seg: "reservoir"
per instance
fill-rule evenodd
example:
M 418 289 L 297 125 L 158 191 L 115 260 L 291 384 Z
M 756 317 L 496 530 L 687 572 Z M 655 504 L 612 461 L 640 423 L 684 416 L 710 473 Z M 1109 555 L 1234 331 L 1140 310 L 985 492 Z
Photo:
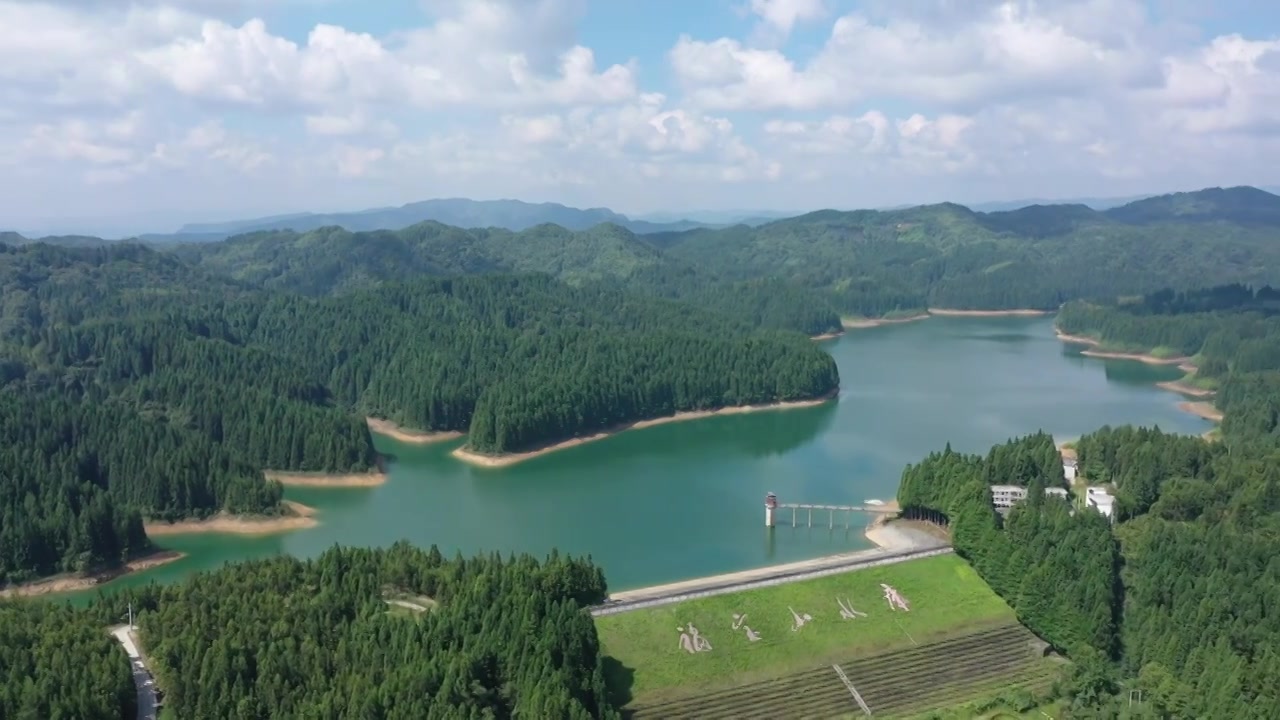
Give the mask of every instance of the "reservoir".
M 818 528 L 790 527 L 790 511 L 780 511 L 779 526 L 770 533 L 763 523 L 763 498 L 772 490 L 782 503 L 859 504 L 868 499 L 893 499 L 903 467 L 950 443 L 958 451 L 985 453 L 993 444 L 1043 428 L 1063 442 L 1107 424 L 1157 425 L 1167 431 L 1201 434 L 1213 425 L 1176 408 L 1182 397 L 1153 385 L 1182 375 L 1174 368 L 1084 357 L 1054 337 L 1051 318 L 949 317 L 852 331 L 823 345 L 838 361 L 842 387 L 838 400 L 820 407 L 715 417 L 633 430 L 500 469 L 473 468 L 448 456 L 461 441 L 410 447 L 378 436 L 379 449 L 392 457 L 389 480 L 381 487 L 353 489 L 287 489 L 287 497 L 318 509 L 319 527 L 288 534 L 257 538 L 212 534 L 160 537 L 159 545 L 189 554 L 183 560 L 110 583 L 108 589 L 157 580 L 165 582 L 230 561 L 283 553 L 311 557 L 334 545 L 382 546 L 403 539 L 425 547 L 435 542 L 446 555 L 487 551 L 592 554 L 614 591 L 870 547 L 861 534 L 870 517 L 855 515 L 849 529 L 828 530 L 825 513 Z

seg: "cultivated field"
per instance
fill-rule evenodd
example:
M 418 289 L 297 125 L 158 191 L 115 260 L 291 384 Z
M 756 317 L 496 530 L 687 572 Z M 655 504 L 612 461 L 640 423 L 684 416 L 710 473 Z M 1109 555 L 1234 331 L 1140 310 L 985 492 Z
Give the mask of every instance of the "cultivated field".
M 805 693 L 817 693 L 817 684 L 849 695 L 830 666 L 835 662 L 858 672 L 860 659 L 927 645 L 986 630 L 1009 632 L 1018 630 L 1011 610 L 958 556 L 945 555 L 765 588 L 597 618 L 596 623 L 611 672 L 611 686 L 636 709 L 726 691 L 729 698 L 763 682 L 779 688 L 778 683 L 817 683 Z M 884 585 L 897 591 L 910 609 L 890 609 Z

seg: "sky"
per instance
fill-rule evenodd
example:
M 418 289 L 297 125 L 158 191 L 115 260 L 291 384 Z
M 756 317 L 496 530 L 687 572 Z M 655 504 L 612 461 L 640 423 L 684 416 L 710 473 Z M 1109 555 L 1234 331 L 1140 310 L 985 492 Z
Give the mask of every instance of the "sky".
M 844 209 L 926 203 L 1126 196 L 1242 184 L 1280 184 L 1280 4 L 1255 0 L 187 0 L 0 0 L 0 229 L 105 234 L 171 230 L 184 223 L 306 211 L 345 211 L 441 197 L 550 201 L 635 214 L 684 211 Z

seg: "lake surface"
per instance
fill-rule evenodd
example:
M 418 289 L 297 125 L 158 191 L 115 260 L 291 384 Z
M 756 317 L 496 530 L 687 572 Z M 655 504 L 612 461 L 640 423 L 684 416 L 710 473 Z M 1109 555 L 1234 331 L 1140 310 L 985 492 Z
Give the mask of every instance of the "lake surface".
M 388 483 L 375 489 L 289 489 L 286 496 L 319 509 L 319 528 L 266 538 L 207 535 L 161 538 L 162 546 L 189 553 L 184 560 L 112 583 L 111 588 L 157 580 L 168 581 L 233 560 L 284 553 L 313 557 L 334 544 L 380 546 L 404 539 L 425 546 L 435 543 L 447 554 L 483 551 L 591 554 L 604 568 L 613 591 L 870 547 L 861 534 L 870 517 L 855 516 L 850 529 L 805 528 L 791 529 L 788 511 L 772 533 L 763 526 L 763 499 L 772 490 L 782 502 L 857 504 L 867 499 L 893 499 L 903 467 L 950 443 L 956 450 L 985 453 L 992 445 L 1042 428 L 1065 441 L 1109 423 L 1156 425 L 1167 431 L 1201 434 L 1213 425 L 1176 408 L 1182 397 L 1153 386 L 1182 374 L 1173 368 L 1082 357 L 1078 346 L 1063 345 L 1053 335 L 1051 318 L 938 318 L 856 331 L 823 344 L 838 361 L 842 385 L 838 401 L 813 408 L 716 417 L 632 431 L 501 469 L 479 469 L 454 461 L 448 454 L 459 442 L 417 448 L 378 437 L 379 449 L 393 456 Z

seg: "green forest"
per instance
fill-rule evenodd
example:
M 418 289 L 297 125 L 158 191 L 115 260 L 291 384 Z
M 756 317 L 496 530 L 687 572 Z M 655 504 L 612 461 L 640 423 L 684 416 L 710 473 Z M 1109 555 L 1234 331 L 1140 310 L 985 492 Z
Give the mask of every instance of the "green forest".
M 242 563 L 167 586 L 151 585 L 80 611 L 49 603 L 0 603 L 0 717 L 16 720 L 115 720 L 133 717 L 135 698 L 127 658 L 104 628 L 116 624 L 127 603 L 135 609 L 140 639 L 158 686 L 163 688 L 166 717 L 253 720 L 264 718 L 376 718 L 416 720 L 529 717 L 589 720 L 620 717 L 608 697 L 595 626 L 583 607 L 600 602 L 607 594 L 603 574 L 588 561 L 553 555 L 542 563 L 528 556 L 444 559 L 435 547 L 425 550 L 402 543 L 380 550 L 333 548 L 310 562 L 286 557 Z M 413 598 L 414 610 L 395 605 L 397 598 Z
M 1166 287 L 1184 290 L 1225 283 L 1280 284 L 1280 251 L 1272 240 L 1280 223 L 1280 197 L 1248 186 L 1162 196 L 1099 212 L 1081 205 L 1033 206 L 1006 212 L 978 213 L 953 202 L 888 211 L 821 211 L 758 225 L 637 235 L 611 222 L 575 231 L 546 223 L 517 232 L 493 228 L 468 230 L 427 222 L 396 230 L 350 231 L 331 226 L 299 233 L 283 230 L 250 233 L 218 243 L 185 243 L 172 251 L 200 268 L 261 286 L 314 295 L 341 293 L 387 281 L 420 276 L 504 272 L 543 272 L 575 285 L 604 284 L 700 305 L 763 327 L 795 329 L 813 336 L 837 328 L 841 317 L 913 312 L 929 307 L 964 309 L 1054 309 L 1066 301 L 1151 293 Z
M 752 322 L 658 297 L 632 294 L 600 284 L 575 287 L 548 276 L 497 274 L 418 278 L 319 297 L 257 288 L 192 267 L 171 255 L 135 245 L 77 248 L 32 245 L 0 248 L 0 353 L 0 425 L 7 441 L 0 449 L 0 584 L 63 571 L 87 571 L 116 564 L 148 547 L 141 520 L 279 511 L 282 489 L 263 479 L 262 470 L 355 472 L 375 469 L 378 461 L 364 417 L 370 414 L 424 430 L 466 431 L 471 450 L 495 454 L 518 451 L 632 421 L 684 411 L 814 398 L 829 394 L 840 384 L 834 360 L 799 333 L 765 329 Z
M 1040 433 L 995 449 L 985 458 L 954 453 L 949 448 L 906 470 L 898 498 L 905 508 L 942 512 L 949 518 L 956 548 L 1015 609 L 1025 624 L 1076 661 L 1072 708 L 1089 716 L 1271 718 L 1280 693 L 1280 498 L 1280 337 L 1274 290 L 1228 285 L 1196 291 L 1162 290 L 1149 295 L 1066 305 L 1057 319 L 1063 331 L 1093 337 L 1105 347 L 1141 351 L 1165 348 L 1189 358 L 1195 368 L 1187 382 L 1219 388 L 1212 400 L 1226 415 L 1217 442 L 1137 427 L 1103 428 L 1076 442 L 1080 476 L 1111 488 L 1116 496 L 1115 526 L 1093 511 L 1069 512 L 1070 505 L 1034 491 L 1003 519 L 990 506 L 990 484 L 1011 483 L 1033 488 L 1064 485 L 1063 471 L 1051 438 Z M 1146 704 L 1136 711 L 1128 705 L 1129 691 L 1141 692 Z
M 105 241 L 0 245 L 0 584 L 110 567 L 150 549 L 143 520 L 281 512 L 282 487 L 263 478 L 262 470 L 361 472 L 379 467 L 364 416 L 382 417 L 417 429 L 466 431 L 471 449 L 492 454 L 515 452 L 629 421 L 681 411 L 825 396 L 841 384 L 834 361 L 805 336 L 837 329 L 842 317 L 883 315 L 927 308 L 1059 308 L 1059 329 L 1095 339 L 1103 349 L 1178 357 L 1194 369 L 1183 382 L 1207 393 L 1225 416 L 1216 442 L 1130 427 L 1100 429 L 1077 442 L 1081 474 L 1116 493 L 1116 523 L 1033 491 L 1028 502 L 1002 517 L 990 507 L 991 484 L 1062 485 L 1062 465 L 1052 438 L 1040 433 L 997 446 L 984 456 L 942 450 L 905 469 L 898 497 L 904 508 L 945 514 L 957 549 L 1031 628 L 1074 661 L 1068 692 L 1075 716 L 1266 718 L 1280 698 L 1280 292 L 1277 198 L 1247 187 L 1154 198 L 1100 213 L 1077 205 L 983 214 L 950 204 L 891 211 L 821 212 L 760 225 L 639 236 L 609 224 L 578 232 L 543 224 L 525 231 L 467 230 L 427 223 L 396 231 L 275 231 L 168 249 Z M 0 601 L 0 718 L 132 718 L 134 697 L 127 659 L 106 631 L 132 601 L 172 716 L 370 718 L 615 717 L 592 621 L 579 609 L 604 597 L 604 575 L 586 559 L 456 558 L 402 545 L 383 550 L 335 548 L 311 561 L 283 557 L 234 565 L 168 586 L 142 588 L 76 610 L 53 603 Z M 1143 708 L 1128 708 L 1129 691 L 1142 691 Z

